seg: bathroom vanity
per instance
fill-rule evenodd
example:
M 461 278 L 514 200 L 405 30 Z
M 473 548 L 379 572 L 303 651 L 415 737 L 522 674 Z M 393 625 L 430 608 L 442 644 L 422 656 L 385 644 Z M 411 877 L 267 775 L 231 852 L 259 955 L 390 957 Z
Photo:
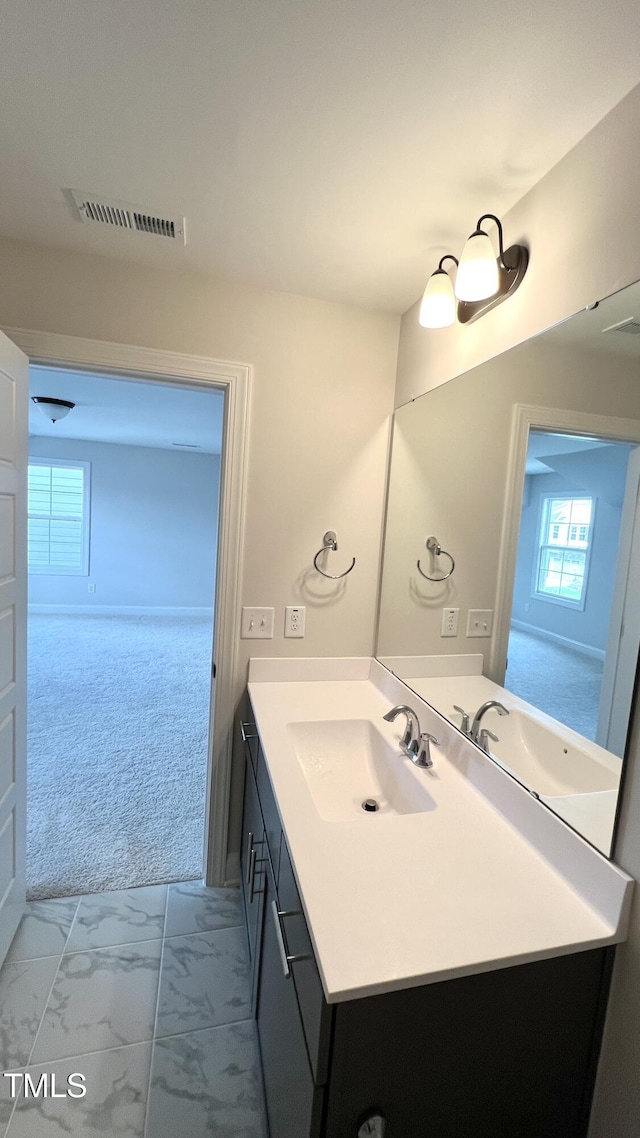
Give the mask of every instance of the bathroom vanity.
M 252 986 L 271 1138 L 352 1138 L 367 1134 L 445 1138 L 572 1138 L 585 1135 L 614 945 L 625 936 L 632 881 L 553 816 L 522 787 L 374 660 L 252 661 L 249 688 L 251 716 L 244 726 L 246 766 L 241 864 Z M 437 737 L 433 770 L 418 770 L 399 749 L 399 725 L 384 723 L 382 715 L 398 703 L 411 703 L 424 729 Z M 360 800 L 376 799 L 378 811 L 363 811 Z

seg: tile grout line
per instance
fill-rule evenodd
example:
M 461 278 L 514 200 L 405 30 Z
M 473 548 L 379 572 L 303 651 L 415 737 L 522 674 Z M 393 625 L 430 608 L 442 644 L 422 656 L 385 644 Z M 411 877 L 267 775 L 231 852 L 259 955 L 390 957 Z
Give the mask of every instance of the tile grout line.
M 56 968 L 43 1010 L 35 1036 L 25 1065 L 25 1069 L 30 1065 L 33 1054 L 42 1026 L 51 998 L 57 977 L 59 973 L 61 963 L 64 953 L 60 953 L 58 960 L 58 964 Z
M 145 1112 L 142 1138 L 147 1138 L 147 1130 L 149 1115 L 149 1107 L 151 1092 L 153 1064 L 155 1049 L 157 1021 L 160 1001 L 162 970 L 164 958 L 165 938 L 165 933 L 167 921 L 169 897 L 171 885 L 167 884 L 166 890 L 164 922 L 158 976 L 158 986 L 155 1011 L 152 1029 L 152 1034 L 149 1069 L 145 1107 Z
M 33 1043 L 22 1070 L 26 1071 L 34 1051 L 35 1045 L 38 1040 L 43 1020 L 47 1013 L 47 1009 L 49 1006 L 49 1002 L 60 967 L 60 961 L 63 957 L 65 953 L 65 948 L 73 927 L 77 913 L 80 907 L 80 897 L 75 907 L 75 912 L 69 925 L 64 944 L 59 954 L 55 953 L 51 956 L 37 956 L 29 958 L 36 960 L 48 960 L 58 958 L 58 964 L 48 993 L 46 1002 L 44 1005 L 38 1026 L 38 1030 L 33 1038 Z M 9 1138 L 9 1127 L 14 1120 L 14 1116 L 18 1102 L 17 1095 L 13 1104 L 5 1132 L 5 1138 Z M 29 960 L 14 960 L 13 964 L 27 964 Z
M 202 935 L 234 929 L 241 929 L 244 927 L 241 922 L 233 925 L 224 925 L 211 928 L 193 930 L 188 932 L 176 933 L 163 937 L 164 940 L 169 940 L 178 939 L 185 936 Z
M 245 1018 L 198 1028 L 189 1028 L 188 1030 L 180 1032 L 174 1032 L 165 1036 L 157 1036 L 153 1037 L 160 1043 L 164 1043 L 167 1040 L 178 1038 L 188 1035 L 198 1034 L 203 1032 L 216 1031 L 220 1029 L 224 1029 L 246 1023 L 253 1023 L 253 1019 L 250 1015 Z

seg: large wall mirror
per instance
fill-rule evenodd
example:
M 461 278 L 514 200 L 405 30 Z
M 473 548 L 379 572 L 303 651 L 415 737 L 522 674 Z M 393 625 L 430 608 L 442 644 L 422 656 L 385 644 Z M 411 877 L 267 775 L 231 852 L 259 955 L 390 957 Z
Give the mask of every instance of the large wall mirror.
M 634 285 L 528 342 L 402 406 L 395 414 L 377 646 L 377 657 L 549 807 L 605 854 L 610 854 L 640 643 L 640 286 Z

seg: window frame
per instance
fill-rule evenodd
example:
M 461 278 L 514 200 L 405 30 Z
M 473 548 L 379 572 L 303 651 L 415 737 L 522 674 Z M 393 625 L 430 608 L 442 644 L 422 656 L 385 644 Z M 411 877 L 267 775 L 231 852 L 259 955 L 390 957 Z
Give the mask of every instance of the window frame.
M 28 563 L 28 571 L 29 575 L 64 576 L 90 576 L 90 515 L 91 493 L 91 465 L 90 461 L 65 459 L 34 457 L 28 456 L 28 467 L 32 466 L 61 467 L 83 470 L 82 531 L 82 560 L 80 568 L 45 566 L 33 566 Z M 27 524 L 30 518 L 50 518 L 54 515 L 46 515 L 29 512 L 27 494 Z
M 589 493 L 564 493 L 560 491 L 546 491 L 540 495 L 532 578 L 530 594 L 531 599 L 558 605 L 577 611 L 584 611 L 586 603 L 597 503 L 596 497 Z M 538 584 L 543 551 L 550 548 L 564 551 L 572 549 L 569 544 L 553 546 L 541 541 L 543 525 L 548 514 L 549 502 L 553 500 L 563 500 L 574 501 L 588 499 L 592 504 L 589 526 L 590 531 L 586 549 L 576 551 L 585 553 L 585 559 L 583 579 L 584 581 L 581 599 L 577 601 L 539 591 Z M 578 525 L 585 523 L 567 523 Z

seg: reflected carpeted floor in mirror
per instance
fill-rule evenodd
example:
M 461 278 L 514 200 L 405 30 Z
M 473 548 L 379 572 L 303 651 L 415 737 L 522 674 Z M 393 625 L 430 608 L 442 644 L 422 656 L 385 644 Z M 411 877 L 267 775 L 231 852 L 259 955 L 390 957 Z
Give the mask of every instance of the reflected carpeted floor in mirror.
M 530 633 L 512 628 L 509 637 L 508 668 L 504 686 L 514 694 L 593 741 L 596 734 L 603 669 L 602 661 Z

